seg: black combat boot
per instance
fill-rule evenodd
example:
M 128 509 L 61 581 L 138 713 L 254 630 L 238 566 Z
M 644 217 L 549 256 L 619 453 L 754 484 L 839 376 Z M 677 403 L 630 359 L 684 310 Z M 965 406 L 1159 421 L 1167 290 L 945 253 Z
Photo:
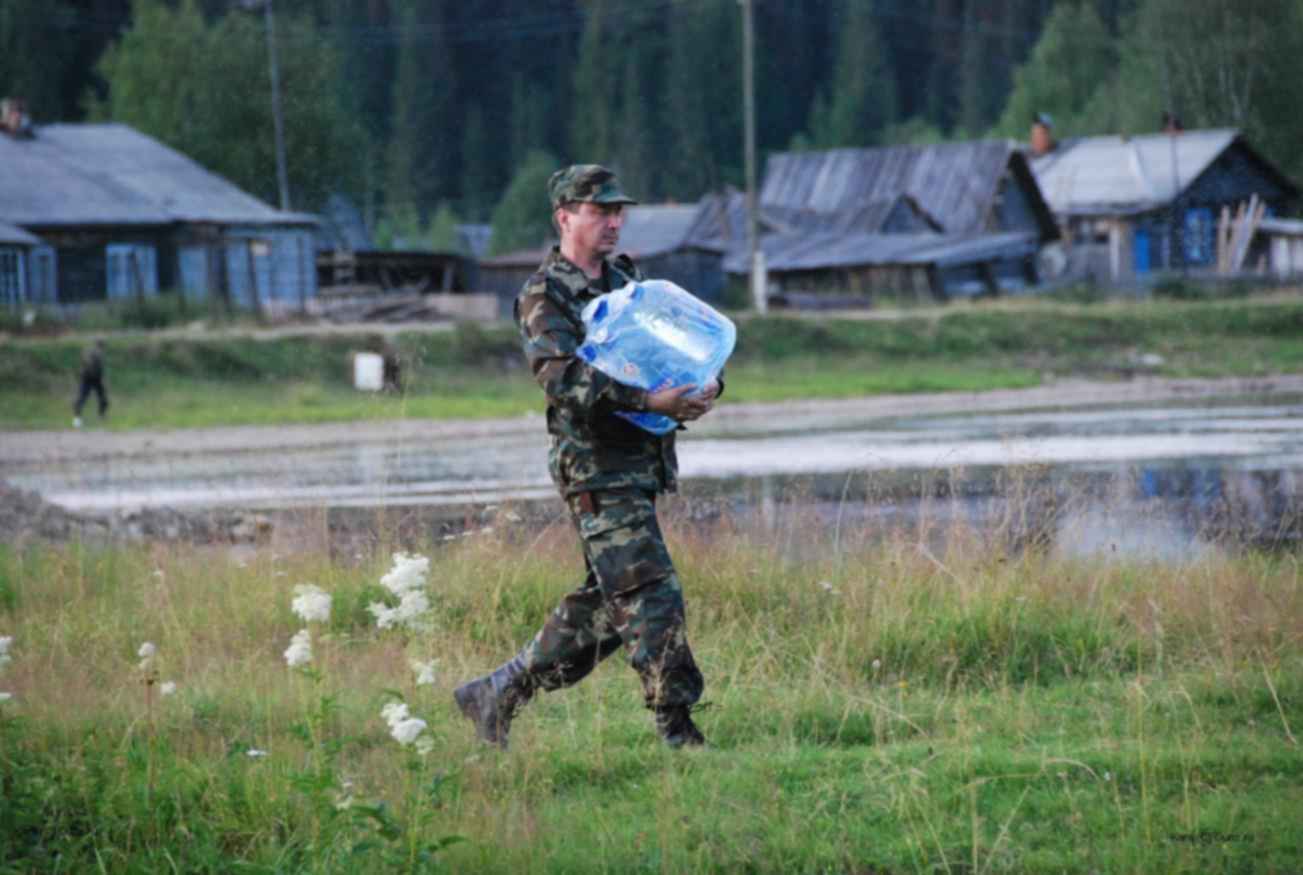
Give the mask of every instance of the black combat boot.
M 493 672 L 455 688 L 454 698 L 462 713 L 474 724 L 477 735 L 482 740 L 506 750 L 511 722 L 517 711 L 533 697 L 534 684 L 526 668 L 522 655 L 518 654 Z
M 673 706 L 655 709 L 655 720 L 657 731 L 668 746 L 675 749 L 686 747 L 698 747 L 706 745 L 705 738 L 693 721 L 688 706 Z

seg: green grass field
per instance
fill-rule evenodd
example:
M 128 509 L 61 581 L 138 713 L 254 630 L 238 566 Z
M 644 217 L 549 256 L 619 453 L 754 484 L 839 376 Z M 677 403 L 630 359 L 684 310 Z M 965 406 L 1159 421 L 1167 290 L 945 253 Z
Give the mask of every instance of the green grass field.
M 691 640 L 706 677 L 709 707 L 698 714 L 711 748 L 673 753 L 657 742 L 632 673 L 617 654 L 577 688 L 542 696 L 518 717 L 510 753 L 480 747 L 450 701 L 451 688 L 513 654 L 582 571 L 569 529 L 560 521 L 541 532 L 510 524 L 419 550 L 430 559 L 428 629 L 379 631 L 365 606 L 382 597 L 389 550 L 332 560 L 317 552 L 184 546 L 94 549 L 75 546 L 0 550 L 0 635 L 13 637 L 0 686 L 13 697 L 0 704 L 0 872 L 130 872 L 873 873 L 1291 873 L 1303 864 L 1303 585 L 1296 556 L 1238 553 L 1173 564 L 1007 551 L 1002 532 L 955 533 L 944 545 L 924 529 L 883 540 L 875 531 L 830 531 L 794 517 L 783 531 L 751 531 L 728 520 L 711 529 L 679 516 L 671 503 L 665 526 L 688 596 Z M 333 596 L 330 622 L 311 624 L 313 661 L 291 670 L 282 655 L 303 623 L 290 610 L 295 586 L 311 581 Z M 391 739 L 380 709 L 400 697 L 428 726 L 426 755 Z M 410 660 L 435 660 L 435 683 L 418 687 Z M 792 560 L 781 545 L 796 542 L 815 560 Z M 158 654 L 142 668 L 137 648 L 152 641 Z
M 728 368 L 725 402 L 851 397 L 886 393 L 983 390 L 1035 386 L 1050 378 L 1072 376 L 1117 380 L 1138 372 L 1171 377 L 1266 376 L 1303 371 L 1303 299 L 1289 294 L 1227 300 L 1115 302 L 1085 305 L 1026 300 L 955 306 L 883 319 L 841 319 L 798 316 L 738 317 L 740 342 Z M 301 337 L 264 340 L 237 337 L 109 336 L 107 358 L 112 411 L 104 426 L 113 429 L 349 421 L 365 419 L 501 417 L 542 410 L 543 398 L 525 371 L 514 328 L 505 324 L 487 327 L 464 325 L 447 332 L 401 334 L 395 339 L 404 363 L 405 392 L 374 397 L 354 391 L 350 381 L 351 352 L 375 346 L 376 335 Z M 67 427 L 83 336 L 45 340 L 17 339 L 0 344 L 0 430 Z M 1161 365 L 1137 365 L 1147 353 L 1161 356 Z

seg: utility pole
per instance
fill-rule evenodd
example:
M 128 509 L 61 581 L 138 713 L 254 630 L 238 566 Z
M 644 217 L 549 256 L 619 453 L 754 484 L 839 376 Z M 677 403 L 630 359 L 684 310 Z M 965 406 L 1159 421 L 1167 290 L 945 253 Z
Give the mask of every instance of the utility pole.
M 275 145 L 275 154 L 280 208 L 288 212 L 291 208 L 288 179 L 278 57 L 273 6 L 273 0 L 241 0 L 242 7 L 249 11 L 257 11 L 260 6 L 265 16 L 266 37 L 268 45 Z
M 754 72 L 754 43 L 753 0 L 739 0 L 742 7 L 743 21 L 743 76 L 746 197 L 749 283 L 754 306 L 762 314 L 767 311 L 767 273 L 758 243 L 758 229 L 756 183 L 756 160 Z

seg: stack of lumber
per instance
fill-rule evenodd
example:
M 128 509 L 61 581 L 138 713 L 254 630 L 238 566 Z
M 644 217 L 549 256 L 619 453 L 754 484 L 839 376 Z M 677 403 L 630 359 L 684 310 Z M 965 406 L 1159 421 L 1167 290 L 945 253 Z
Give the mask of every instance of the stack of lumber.
M 1229 205 L 1223 205 L 1217 231 L 1217 271 L 1221 274 L 1233 274 L 1242 271 L 1254 235 L 1265 214 L 1266 203 L 1255 194 L 1251 195 L 1248 202 L 1239 204 L 1232 219 Z

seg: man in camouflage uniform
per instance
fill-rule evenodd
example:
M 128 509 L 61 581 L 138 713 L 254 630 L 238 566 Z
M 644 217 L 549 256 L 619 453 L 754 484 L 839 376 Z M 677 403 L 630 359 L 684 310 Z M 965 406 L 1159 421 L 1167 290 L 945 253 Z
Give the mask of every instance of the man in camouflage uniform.
M 632 203 L 611 171 L 597 165 L 577 165 L 555 172 L 548 185 L 560 245 L 552 249 L 515 301 L 515 313 L 529 366 L 548 398 L 547 427 L 552 440 L 548 463 L 580 536 L 587 572 L 583 585 L 565 596 L 530 644 L 496 671 L 458 687 L 454 697 L 483 740 L 506 747 L 511 719 L 538 689 L 551 691 L 578 683 L 603 659 L 623 645 L 641 679 L 645 705 L 654 712 L 658 733 L 673 748 L 705 741 L 689 715 L 700 696 L 704 683 L 686 640 L 684 598 L 655 516 L 655 495 L 675 490 L 677 469 L 673 432 L 658 437 L 613 414 L 619 410 L 657 412 L 686 423 L 708 413 L 722 388 L 718 380 L 703 388 L 685 386 L 653 392 L 618 383 L 575 355 L 585 336 L 580 312 L 590 300 L 643 277 L 628 256 L 612 257 L 623 221 L 623 206 Z

